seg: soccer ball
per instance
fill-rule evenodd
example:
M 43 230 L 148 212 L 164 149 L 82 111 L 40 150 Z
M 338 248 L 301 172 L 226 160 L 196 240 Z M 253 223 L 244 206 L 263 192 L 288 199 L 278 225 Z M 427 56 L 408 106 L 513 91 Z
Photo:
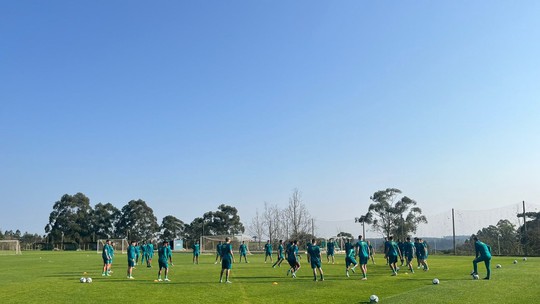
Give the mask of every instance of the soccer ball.
M 525 257 L 524 256 L 523 261 L 527 261 L 527 258 Z
M 440 283 L 439 279 L 435 278 L 435 280 L 434 278 L 432 282 L 434 285 L 438 285 Z
M 88 277 L 87 279 L 86 277 L 86 283 L 92 283 L 92 278 Z
M 501 264 L 497 264 L 496 267 L 496 268 L 500 268 L 503 266 Z
M 479 275 L 477 274 L 473 274 L 472 276 L 474 280 L 478 280 L 479 279 Z
M 518 262 L 519 261 L 515 260 L 514 259 L 513 264 L 517 264 Z
M 81 284 L 82 283 L 86 283 L 87 282 L 86 278 L 82 277 L 80 279 Z
M 370 298 L 370 303 L 378 303 L 379 301 L 379 299 L 377 295 L 371 295 Z

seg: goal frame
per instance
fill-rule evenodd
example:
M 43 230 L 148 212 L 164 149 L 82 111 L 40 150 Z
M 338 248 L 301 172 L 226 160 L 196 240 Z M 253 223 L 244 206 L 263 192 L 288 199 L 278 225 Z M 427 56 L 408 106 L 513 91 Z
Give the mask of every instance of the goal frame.
M 20 242 L 19 240 L 0 240 L 0 255 L 21 255 L 22 253 L 21 249 Z M 6 247 L 12 247 L 12 249 L 11 249 Z M 3 248 L 7 248 L 8 249 L 5 249 Z
M 110 241 L 115 243 L 116 244 L 114 248 L 116 254 L 117 253 L 126 254 L 129 244 L 128 240 L 124 238 L 125 239 L 109 239 Z M 96 243 L 96 253 L 101 254 L 105 243 L 107 239 L 98 239 Z

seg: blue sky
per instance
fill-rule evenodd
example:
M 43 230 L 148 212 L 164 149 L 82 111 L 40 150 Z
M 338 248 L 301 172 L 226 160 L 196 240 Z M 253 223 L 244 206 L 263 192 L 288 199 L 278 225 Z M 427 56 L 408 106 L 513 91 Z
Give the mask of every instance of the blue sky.
M 374 192 L 389 187 L 399 188 L 429 214 L 451 209 L 488 209 L 525 201 L 537 203 L 540 196 L 540 152 L 540 4 L 535 1 L 449 1 L 445 3 L 437 1 L 163 1 L 158 4 L 141 1 L 96 1 L 89 3 L 69 1 L 0 1 L 0 205 L 0 228 L 42 233 L 54 202 L 66 193 L 85 192 L 93 204 L 110 202 L 120 208 L 131 199 L 144 199 L 160 219 L 169 213 L 187 222 L 222 203 L 236 206 L 245 224 L 265 201 L 285 207 L 293 188 L 299 188 L 312 215 L 323 220 L 345 220 L 364 213 Z

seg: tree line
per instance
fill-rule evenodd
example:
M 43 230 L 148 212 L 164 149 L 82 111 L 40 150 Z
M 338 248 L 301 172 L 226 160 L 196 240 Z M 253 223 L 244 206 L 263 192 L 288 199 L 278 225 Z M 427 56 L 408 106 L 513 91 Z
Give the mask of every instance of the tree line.
M 109 203 L 99 203 L 92 207 L 89 198 L 81 192 L 74 195 L 65 194 L 54 203 L 52 211 L 49 216 L 49 222 L 45 225 L 46 241 L 50 243 L 71 242 L 81 246 L 82 244 L 95 242 L 100 239 L 124 238 L 138 240 L 152 240 L 157 238 L 169 240 L 180 238 L 199 238 L 202 234 L 209 235 L 225 234 L 230 235 L 244 232 L 244 227 L 240 220 L 236 207 L 221 204 L 217 210 L 207 212 L 201 217 L 196 218 L 188 225 L 173 215 L 164 216 L 160 225 L 153 211 L 144 200 L 139 199 L 130 201 L 120 209 Z

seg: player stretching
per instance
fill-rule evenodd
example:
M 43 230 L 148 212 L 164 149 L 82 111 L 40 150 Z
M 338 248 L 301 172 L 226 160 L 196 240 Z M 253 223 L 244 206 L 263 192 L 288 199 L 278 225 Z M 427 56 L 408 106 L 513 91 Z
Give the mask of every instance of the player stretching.
M 128 279 L 133 279 L 132 272 L 136 262 L 136 252 L 137 250 L 136 241 L 132 240 L 130 246 L 128 247 L 127 254 L 128 263 L 127 276 Z
M 296 273 L 300 268 L 300 264 L 298 258 L 298 251 L 297 240 L 295 240 L 291 242 L 290 246 L 288 246 L 286 254 L 287 254 L 287 259 L 290 266 L 290 268 L 287 272 L 287 275 L 292 272 L 292 277 L 296 279 Z
M 358 241 L 356 245 L 357 254 L 359 258 L 359 262 L 360 264 L 363 277 L 362 280 L 367 280 L 367 265 L 369 258 L 370 253 L 369 252 L 369 246 L 367 242 L 363 241 L 363 237 L 364 236 L 360 235 L 358 237 Z
M 346 272 L 346 276 L 350 278 L 349 271 L 350 270 L 354 273 L 355 273 L 355 269 L 357 265 L 358 265 L 356 260 L 355 259 L 355 251 L 353 246 L 350 242 L 350 239 L 347 239 L 345 245 L 345 252 L 346 256 L 345 258 Z M 352 267 L 350 266 L 353 265 Z
M 414 273 L 412 262 L 414 255 L 415 247 L 413 241 L 412 243 L 410 237 L 407 237 L 406 240 L 403 245 L 403 250 L 402 254 L 406 260 L 407 267 L 408 267 L 411 273 Z
M 278 258 L 277 260 L 272 266 L 274 269 L 277 265 L 279 268 L 284 259 L 284 253 L 283 240 L 279 240 L 278 253 Z
M 102 276 L 110 276 L 109 270 L 109 266 L 111 262 L 110 251 L 109 246 L 110 248 L 110 240 L 106 240 L 102 252 L 102 258 L 104 263 L 103 267 Z
M 475 242 L 475 254 L 476 258 L 473 261 L 473 271 L 472 275 L 477 275 L 478 273 L 477 264 L 482 261 L 486 264 L 485 265 L 487 272 L 487 276 L 483 279 L 488 280 L 490 279 L 491 271 L 490 264 L 492 256 L 491 255 L 491 247 L 488 245 L 478 240 L 479 239 L 475 236 L 474 235 L 473 239 Z
M 230 275 L 230 272 L 232 268 L 232 264 L 234 261 L 234 257 L 233 253 L 232 246 L 230 243 L 230 238 L 226 236 L 225 243 L 226 244 L 222 244 L 221 248 L 221 252 L 222 266 L 220 277 L 220 284 L 222 281 L 223 274 L 225 271 L 226 275 L 226 283 L 231 283 L 229 279 Z
M 168 278 L 168 274 L 169 268 L 168 263 L 170 260 L 171 266 L 173 266 L 172 257 L 172 252 L 169 246 L 167 241 L 164 241 L 162 247 L 158 249 L 158 262 L 159 266 L 158 277 L 158 281 L 162 281 L 161 277 L 161 273 L 162 269 L 165 269 L 164 274 L 164 281 L 169 282 L 167 281 L 171 281 Z
M 213 264 L 217 264 L 218 262 L 218 258 L 220 263 L 222 260 L 222 255 L 221 251 L 222 247 L 222 243 L 223 242 L 219 241 L 216 247 L 216 256 L 215 263 Z
M 242 243 L 239 248 L 240 260 L 240 264 L 241 262 L 242 257 L 244 257 L 245 261 L 245 263 L 248 263 L 247 258 L 247 244 L 246 246 L 245 241 L 242 241 Z
M 392 276 L 396 276 L 399 269 L 396 264 L 397 264 L 398 256 L 401 260 L 402 256 L 397 243 L 393 241 L 393 237 L 391 235 L 388 239 L 389 245 L 386 258 L 388 259 L 388 262 L 390 267 L 392 271 Z
M 327 244 L 327 263 L 330 263 L 330 257 L 332 261 L 332 264 L 336 263 L 335 262 L 334 253 L 335 255 L 335 246 L 336 244 L 334 240 L 332 239 L 331 238 Z
M 271 264 L 273 262 L 272 253 L 273 250 L 272 245 L 270 242 L 270 240 L 269 239 L 265 245 L 264 244 L 265 252 L 265 260 L 264 262 L 266 263 L 268 256 L 270 259 Z
M 311 267 L 313 271 L 314 281 L 317 281 L 317 269 L 318 269 L 320 276 L 320 281 L 324 281 L 323 271 L 321 265 L 321 255 L 320 248 L 321 247 L 317 246 L 317 242 L 314 238 L 313 240 L 312 238 L 311 245 L 308 249 L 308 254 L 311 265 Z
M 193 253 L 193 264 L 199 264 L 200 246 L 199 241 L 194 241 L 196 242 L 192 245 Z

